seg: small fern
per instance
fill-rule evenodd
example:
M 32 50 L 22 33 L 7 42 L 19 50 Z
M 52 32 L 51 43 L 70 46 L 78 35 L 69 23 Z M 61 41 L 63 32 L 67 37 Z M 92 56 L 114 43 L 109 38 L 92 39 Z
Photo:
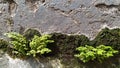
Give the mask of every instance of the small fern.
M 31 56 L 36 57 L 36 54 L 40 54 L 40 55 L 51 52 L 52 51 L 48 48 L 47 47 L 48 43 L 51 43 L 55 41 L 51 40 L 47 40 L 52 36 L 48 35 L 44 35 L 40 37 L 36 35 L 34 37 L 28 44 L 28 42 L 24 36 L 18 33 L 14 32 L 12 32 L 4 34 L 9 37 L 11 39 L 10 44 L 14 45 L 12 47 L 12 49 L 15 51 L 12 51 L 12 53 L 17 54 L 19 56 L 20 55 L 29 56 L 33 55 Z
M 111 48 L 113 47 L 102 45 L 98 46 L 95 48 L 91 46 L 86 45 L 85 47 L 81 46 L 75 49 L 80 53 L 76 54 L 75 53 L 75 57 L 79 58 L 79 59 L 85 63 L 86 62 L 90 61 L 91 60 L 95 60 L 95 59 L 99 61 L 100 62 L 104 61 L 103 60 L 112 56 L 114 56 L 114 54 L 118 53 L 118 51 L 113 49 Z
M 35 35 L 31 42 L 30 41 L 30 46 L 31 50 L 26 54 L 29 55 L 33 55 L 33 57 L 36 57 L 36 54 L 40 54 L 40 55 L 51 52 L 52 51 L 48 48 L 47 47 L 48 43 L 51 43 L 55 41 L 51 40 L 47 40 L 52 36 L 48 35 L 44 35 L 40 37 Z
M 96 49 L 96 53 L 98 61 L 102 62 L 102 60 L 103 60 L 110 57 L 114 56 L 114 54 L 118 53 L 118 51 L 113 49 L 111 46 L 99 45 L 101 46 L 96 47 L 97 51 Z
M 18 54 L 26 55 L 26 52 L 28 49 L 26 38 L 22 35 L 18 33 L 14 32 L 9 32 L 11 33 L 5 33 L 5 35 L 9 37 L 11 39 L 10 44 L 14 45 L 11 47 L 14 49 L 13 53 Z

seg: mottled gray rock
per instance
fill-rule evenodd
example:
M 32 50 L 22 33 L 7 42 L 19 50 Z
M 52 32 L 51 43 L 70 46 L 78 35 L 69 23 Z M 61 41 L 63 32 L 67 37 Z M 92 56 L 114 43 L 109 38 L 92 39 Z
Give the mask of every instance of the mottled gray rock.
M 40 33 L 45 33 L 60 32 L 70 34 L 85 34 L 89 37 L 91 38 L 95 36 L 99 31 L 99 30 L 105 26 L 114 27 L 120 27 L 119 19 L 120 17 L 120 1 L 118 0 L 14 0 L 12 3 L 8 2 L 4 2 L 1 0 L 0 3 L 0 32 L 4 33 L 10 31 L 15 31 L 20 32 L 21 30 L 19 29 L 24 28 L 24 29 L 29 28 L 35 28 L 40 30 L 42 32 Z M 14 22 L 12 23 L 12 25 L 10 21 Z
M 83 34 L 87 35 L 91 39 L 95 37 L 100 30 L 102 28 L 107 27 L 105 26 L 112 28 L 120 27 L 120 0 L 5 0 L 0 0 L 0 37 L 3 37 L 3 34 L 7 32 L 14 31 L 22 33 L 25 29 L 32 28 L 38 29 L 42 34 L 46 33 L 59 32 L 69 34 Z M 49 62 L 57 62 L 56 64 L 50 64 L 53 65 L 54 66 L 58 64 L 60 67 L 61 65 L 58 60 L 54 60 Z M 65 68 L 71 68 L 66 66 Z M 82 66 L 84 67 L 82 68 L 88 68 L 86 67 Z M 74 66 L 76 65 L 72 65 L 70 66 Z M 48 63 L 49 66 L 50 63 Z M 75 67 L 78 68 L 80 67 Z M 59 66 L 58 68 L 60 68 Z
M 38 29 L 43 33 L 60 32 L 70 34 L 86 34 L 87 36 L 92 37 L 96 35 L 101 28 L 105 25 L 106 25 L 110 27 L 118 27 L 120 26 L 119 22 L 120 14 L 119 7 L 120 1 L 118 0 L 33 0 L 15 0 L 10 3 L 8 2 L 4 2 L 1 0 L 0 3 L 0 23 L 1 21 L 0 27 L 1 33 L 7 32 L 12 30 L 15 31 L 19 32 L 21 28 L 36 28 Z M 10 22 L 12 21 L 13 23 Z

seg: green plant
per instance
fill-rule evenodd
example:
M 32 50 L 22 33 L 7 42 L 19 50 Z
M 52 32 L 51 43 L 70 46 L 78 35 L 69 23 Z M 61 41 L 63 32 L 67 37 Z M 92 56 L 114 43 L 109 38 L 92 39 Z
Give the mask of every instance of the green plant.
M 55 41 L 51 40 L 48 39 L 52 36 L 48 35 L 44 35 L 40 37 L 36 35 L 34 36 L 30 42 L 29 43 L 27 39 L 26 41 L 26 38 L 22 35 L 18 33 L 14 32 L 9 32 L 11 33 L 5 33 L 5 35 L 9 37 L 11 39 L 10 44 L 14 45 L 11 47 L 13 49 L 12 53 L 19 55 L 17 56 L 21 55 L 28 56 L 29 54 L 29 56 L 33 55 L 33 57 L 36 57 L 36 54 L 40 54 L 40 55 L 51 52 L 52 51 L 48 48 L 47 47 L 48 43 L 51 43 Z
M 76 54 L 75 57 L 77 57 L 84 62 L 88 62 L 89 60 L 93 60 L 97 57 L 95 57 L 95 52 L 92 50 L 96 50 L 94 47 L 86 45 L 85 47 L 83 46 L 76 48 L 77 51 L 79 51 L 79 54 Z
M 14 32 L 9 32 L 11 33 L 5 33 L 5 35 L 9 37 L 11 39 L 10 44 L 14 46 L 11 46 L 11 48 L 15 49 L 11 52 L 18 55 L 23 54 L 21 55 L 26 55 L 26 53 L 28 49 L 26 38 L 22 35 L 18 33 Z
M 48 39 L 52 36 L 48 35 L 43 35 L 40 37 L 36 35 L 35 35 L 31 42 L 30 41 L 30 46 L 31 50 L 26 54 L 29 55 L 33 55 L 33 57 L 36 57 L 36 54 L 40 54 L 40 55 L 51 52 L 52 51 L 48 48 L 47 47 L 48 43 L 51 43 L 55 41 L 51 40 Z
M 85 62 L 89 62 L 88 61 L 97 59 L 99 62 L 103 62 L 101 61 L 112 56 L 117 53 L 118 53 L 118 51 L 113 49 L 111 48 L 113 47 L 102 45 L 98 46 L 95 48 L 91 46 L 86 45 L 85 47 L 81 46 L 75 49 L 79 52 L 79 54 L 75 54 L 75 57 L 79 58 L 79 59 L 85 63 Z
M 109 46 L 101 45 L 95 48 L 97 49 L 96 52 L 97 57 L 96 57 L 101 63 L 102 61 L 103 60 L 106 58 L 110 58 L 108 57 L 114 56 L 114 54 L 118 53 L 118 51 L 113 49 L 111 46 Z

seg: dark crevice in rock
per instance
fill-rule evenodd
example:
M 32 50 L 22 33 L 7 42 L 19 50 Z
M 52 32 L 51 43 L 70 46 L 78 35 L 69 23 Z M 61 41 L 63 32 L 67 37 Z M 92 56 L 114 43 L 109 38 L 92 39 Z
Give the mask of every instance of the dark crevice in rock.
M 41 0 L 42 3 L 45 3 L 45 0 Z
M 105 15 L 109 15 L 109 14 L 113 16 L 113 15 L 120 16 L 120 4 L 118 5 L 112 4 L 108 5 L 104 3 L 98 3 L 100 4 L 96 4 L 95 7 L 96 7 L 102 11 L 103 11 L 104 15 L 103 13 L 104 17 Z
M 39 1 L 42 3 L 45 3 L 45 0 L 25 0 L 25 3 L 30 3 L 34 4 Z
M 35 3 L 37 1 L 41 1 L 39 0 L 24 0 L 27 2 Z
M 115 4 L 107 5 L 103 3 L 99 3 L 101 4 L 96 4 L 95 7 L 101 8 L 106 7 L 107 8 L 118 7 L 120 5 L 113 5 Z
M 103 9 L 101 8 L 106 8 L 110 9 L 113 8 L 117 8 L 120 12 L 120 5 L 113 5 L 115 4 L 108 5 L 104 3 L 98 3 L 100 4 L 96 4 L 95 7 L 99 8 Z
M 15 1 L 13 0 L 2 0 L 3 3 L 6 3 L 7 2 L 11 4 L 11 3 L 15 3 Z
M 49 7 L 50 9 L 54 11 L 58 11 L 58 12 L 66 15 L 66 16 L 70 14 L 72 11 L 73 13 L 73 10 L 69 10 L 69 11 L 62 10 L 58 8 L 56 8 L 53 6 L 54 7 Z

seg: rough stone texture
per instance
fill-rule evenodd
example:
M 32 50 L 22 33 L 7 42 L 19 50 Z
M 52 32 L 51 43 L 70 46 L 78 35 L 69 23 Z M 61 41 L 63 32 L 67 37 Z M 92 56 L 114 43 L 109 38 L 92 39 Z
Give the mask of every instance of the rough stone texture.
M 10 31 L 22 32 L 25 29 L 30 28 L 34 28 L 39 29 L 41 33 L 47 33 L 58 32 L 70 34 L 85 34 L 89 37 L 92 38 L 100 31 L 98 30 L 104 27 L 104 26 L 115 27 L 120 27 L 119 19 L 120 17 L 120 0 L 11 0 L 11 2 L 2 2 L 5 0 L 0 0 L 0 36 L 3 33 Z
M 23 33 L 23 31 L 29 28 L 34 28 L 38 30 L 42 33 L 50 33 L 57 32 L 69 34 L 84 34 L 90 38 L 91 39 L 93 39 L 101 29 L 102 28 L 106 27 L 106 26 L 111 28 L 120 27 L 120 22 L 119 24 L 120 18 L 120 0 L 0 0 L 0 37 L 3 37 L 3 33 L 14 31 L 18 32 Z M 82 67 L 85 68 L 89 68 L 87 67 Z

